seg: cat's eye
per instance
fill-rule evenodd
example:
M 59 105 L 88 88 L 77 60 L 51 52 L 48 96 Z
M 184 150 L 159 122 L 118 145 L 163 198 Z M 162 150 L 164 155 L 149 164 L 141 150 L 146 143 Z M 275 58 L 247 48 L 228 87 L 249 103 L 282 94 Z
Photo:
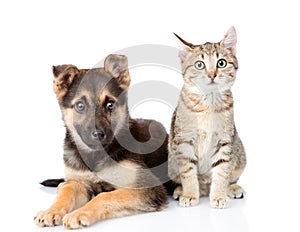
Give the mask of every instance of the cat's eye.
M 196 69 L 201 70 L 205 68 L 205 66 L 204 62 L 203 62 L 199 60 L 200 61 L 196 61 L 194 65 Z
M 74 106 L 75 110 L 79 113 L 81 113 L 85 110 L 86 106 L 85 108 L 85 103 L 83 101 L 79 101 L 77 102 L 76 102 Z
M 227 65 L 227 61 L 224 59 L 219 59 L 217 63 L 217 68 L 225 68 Z

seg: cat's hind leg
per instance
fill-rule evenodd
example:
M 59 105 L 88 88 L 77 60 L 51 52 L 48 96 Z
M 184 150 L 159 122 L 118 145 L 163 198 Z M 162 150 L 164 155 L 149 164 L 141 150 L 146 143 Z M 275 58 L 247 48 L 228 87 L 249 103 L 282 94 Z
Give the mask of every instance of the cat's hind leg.
M 246 192 L 245 191 L 242 187 L 237 184 L 237 182 L 242 173 L 243 172 L 246 165 L 246 156 L 245 152 L 244 147 L 238 135 L 237 137 L 237 134 L 234 138 L 233 145 L 233 154 L 235 154 L 236 161 L 236 165 L 230 176 L 230 184 L 228 188 L 228 196 L 231 198 L 235 199 L 239 199 L 245 197 Z
M 239 165 L 231 174 L 230 177 L 230 184 L 228 188 L 228 196 L 233 199 L 239 199 L 244 198 L 246 193 L 245 191 L 240 185 L 236 184 L 238 180 L 244 169 L 244 166 Z
M 183 193 L 182 186 L 180 185 L 176 187 L 173 193 L 173 197 L 176 201 L 177 200 L 181 197 Z
M 229 184 L 228 192 L 228 196 L 233 199 L 240 199 L 244 198 L 244 197 L 246 193 L 244 189 L 240 186 L 237 184 L 231 184 L 230 186 Z

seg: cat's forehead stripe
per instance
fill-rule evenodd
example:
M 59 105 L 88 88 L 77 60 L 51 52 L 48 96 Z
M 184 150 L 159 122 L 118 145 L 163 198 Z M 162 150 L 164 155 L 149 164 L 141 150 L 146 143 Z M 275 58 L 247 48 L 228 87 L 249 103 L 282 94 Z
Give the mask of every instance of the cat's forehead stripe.
M 204 59 L 204 54 L 202 52 L 198 57 L 198 58 L 203 59 Z
M 219 55 L 219 44 L 217 43 L 212 43 L 208 42 L 202 45 L 198 45 L 198 52 L 200 52 L 199 56 L 197 57 L 201 58 L 203 54 L 205 54 L 210 56 L 214 54 L 216 54 L 217 58 Z

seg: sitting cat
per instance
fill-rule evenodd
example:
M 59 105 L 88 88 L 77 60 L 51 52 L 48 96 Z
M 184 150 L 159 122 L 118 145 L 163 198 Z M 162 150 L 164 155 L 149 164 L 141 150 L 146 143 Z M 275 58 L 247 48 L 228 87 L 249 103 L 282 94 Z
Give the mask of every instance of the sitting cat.
M 207 43 L 200 45 L 194 45 L 185 41 L 175 34 L 181 43 L 179 54 L 182 66 L 182 71 L 184 82 L 177 107 L 173 115 L 169 140 L 169 176 L 176 182 L 180 184 L 175 190 L 173 196 L 179 199 L 179 206 L 192 206 L 198 204 L 200 195 L 204 196 L 209 194 L 210 199 L 210 203 L 213 208 L 227 208 L 229 198 L 243 198 L 245 192 L 242 187 L 236 184 L 246 164 L 246 158 L 244 148 L 235 128 L 233 106 L 233 99 L 231 89 L 236 77 L 236 72 L 238 68 L 238 64 L 236 56 L 236 31 L 232 26 L 220 43 Z

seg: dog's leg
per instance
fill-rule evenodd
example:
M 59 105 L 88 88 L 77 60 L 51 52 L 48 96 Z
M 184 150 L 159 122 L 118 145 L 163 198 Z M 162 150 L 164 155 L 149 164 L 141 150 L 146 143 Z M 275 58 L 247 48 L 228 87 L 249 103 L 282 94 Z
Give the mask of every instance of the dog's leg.
M 66 215 L 63 219 L 64 226 L 68 229 L 75 229 L 85 227 L 105 219 L 118 217 L 137 214 L 143 212 L 147 212 L 158 211 L 164 209 L 168 200 L 164 199 L 166 194 L 162 187 L 158 186 L 153 188 L 147 189 L 134 189 L 124 188 L 112 191 L 113 192 L 104 192 L 99 194 L 93 199 L 84 206 L 75 211 L 71 213 Z M 161 199 L 161 203 L 157 203 L 160 201 Z
M 90 195 L 88 190 L 86 186 L 72 180 L 70 180 L 58 186 L 58 191 L 57 196 L 55 201 L 52 205 L 48 210 L 39 212 L 34 219 L 37 225 L 42 227 L 47 226 L 54 226 L 62 224 L 62 219 L 65 215 L 73 210 L 78 208 L 84 205 L 90 199 Z

